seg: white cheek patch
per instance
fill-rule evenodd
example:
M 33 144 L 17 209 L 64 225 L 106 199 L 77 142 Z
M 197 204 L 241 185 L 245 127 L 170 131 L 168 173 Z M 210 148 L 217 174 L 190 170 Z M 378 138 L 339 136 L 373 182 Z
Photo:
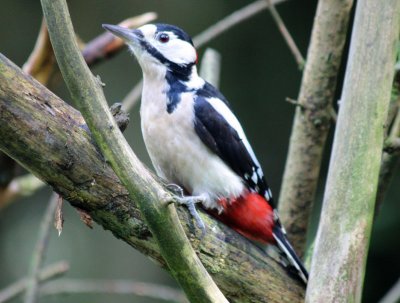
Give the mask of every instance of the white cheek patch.
M 160 52 L 169 60 L 178 64 L 187 64 L 195 62 L 197 57 L 196 52 L 193 46 L 189 43 L 185 41 L 178 39 L 170 39 L 170 41 L 164 45 L 159 46 Z
M 156 41 L 155 32 L 152 28 L 146 28 L 146 35 L 144 32 L 147 42 L 160 52 L 166 59 L 177 64 L 187 64 L 195 62 L 197 57 L 196 51 L 194 47 L 189 43 L 185 41 L 178 38 L 173 32 L 168 31 L 164 32 L 169 35 L 170 39 L 167 43 L 163 43 L 157 40 Z

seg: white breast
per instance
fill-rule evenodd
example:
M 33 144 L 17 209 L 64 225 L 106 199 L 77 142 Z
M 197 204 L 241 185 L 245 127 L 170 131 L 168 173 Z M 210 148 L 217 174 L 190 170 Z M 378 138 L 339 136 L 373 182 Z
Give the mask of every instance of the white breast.
M 157 173 L 168 181 L 182 186 L 193 195 L 202 195 L 208 198 L 204 206 L 210 208 L 218 208 L 217 199 L 222 197 L 231 198 L 237 197 L 243 192 L 244 188 L 241 178 L 234 173 L 220 158 L 209 150 L 202 142 L 195 132 L 193 123 L 194 119 L 193 104 L 193 93 L 189 92 L 182 95 L 181 101 L 175 110 L 170 115 L 166 109 L 167 98 L 160 87 L 146 85 L 145 81 L 142 98 L 141 113 L 141 123 L 144 140 L 149 154 Z

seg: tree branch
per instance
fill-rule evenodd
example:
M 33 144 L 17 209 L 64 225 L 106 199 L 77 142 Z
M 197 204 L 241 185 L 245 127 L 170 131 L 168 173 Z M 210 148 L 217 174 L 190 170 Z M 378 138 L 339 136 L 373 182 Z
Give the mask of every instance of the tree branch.
M 279 30 L 293 55 L 298 65 L 299 69 L 303 69 L 305 62 L 304 58 L 303 57 L 292 36 L 288 30 L 286 26 L 272 1 L 273 0 L 266 0 L 268 4 L 271 15 L 277 25 Z
M 268 8 L 269 4 L 264 0 L 259 0 L 253 2 L 246 6 L 236 11 L 220 20 L 193 38 L 193 42 L 196 47 L 202 46 L 234 26 L 250 18 L 264 10 Z M 286 1 L 284 0 L 271 0 L 272 4 L 276 4 Z
M 157 245 L 171 272 L 192 302 L 228 302 L 225 298 L 205 269 L 192 248 L 181 226 L 174 206 L 169 203 L 173 202 L 173 197 L 160 186 L 137 158 L 120 131 L 108 108 L 99 80 L 94 77 L 82 57 L 77 44 L 67 5 L 65 0 L 41 0 L 42 5 L 56 59 L 72 98 L 79 107 L 99 148 L 117 175 L 128 191 L 130 197 L 137 204 L 156 240 Z
M 323 151 L 331 122 L 331 109 L 336 87 L 336 83 L 347 33 L 348 22 L 353 0 L 319 0 L 315 19 L 298 101 L 299 105 L 296 109 L 289 145 L 289 149 L 284 173 L 279 201 L 279 212 L 293 246 L 300 256 L 304 253 L 308 225 L 314 201 L 320 170 Z
M 384 126 L 387 117 L 391 94 L 397 45 L 399 36 L 400 14 L 400 1 L 396 0 L 377 1 L 373 0 L 358 0 L 357 5 L 345 78 L 330 164 L 323 205 L 311 266 L 311 273 L 306 296 L 306 302 L 360 302 L 373 217 L 385 130 Z
M 96 147 L 84 120 L 80 113 L 64 102 L 33 79 L 25 75 L 14 65 L 3 56 L 0 56 L 0 149 L 48 184 L 58 193 L 74 206 L 87 212 L 95 222 L 112 231 L 114 235 L 165 266 L 154 238 L 145 224 L 138 209 L 129 197 L 128 193 Z M 245 302 L 251 300 L 255 302 L 301 302 L 304 294 L 304 288 L 301 283 L 291 278 L 280 265 L 241 236 L 205 214 L 200 213 L 208 228 L 208 233 L 201 242 L 193 235 L 193 226 L 185 209 L 177 209 L 186 233 L 204 265 L 212 275 L 219 286 L 231 302 Z

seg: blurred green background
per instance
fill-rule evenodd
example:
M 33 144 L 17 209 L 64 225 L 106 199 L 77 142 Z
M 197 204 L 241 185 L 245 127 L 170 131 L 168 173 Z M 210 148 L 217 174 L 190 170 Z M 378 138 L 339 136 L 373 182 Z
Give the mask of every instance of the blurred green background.
M 296 98 L 301 80 L 301 73 L 267 10 L 228 31 L 207 45 L 216 49 L 222 54 L 221 90 L 227 98 L 241 121 L 264 169 L 265 173 L 274 193 L 278 196 L 283 172 L 294 109 L 292 105 L 284 101 L 286 97 Z M 66 276 L 70 278 L 131 279 L 138 281 L 158 283 L 178 287 L 167 273 L 142 255 L 97 225 L 91 230 L 80 221 L 76 212 L 66 203 L 64 209 L 66 222 L 60 238 L 53 229 L 45 264 L 64 259 L 70 263 L 71 269 Z M 85 42 L 102 33 L 101 23 L 115 24 L 126 18 L 154 10 L 159 16 L 158 21 L 178 25 L 194 36 L 218 20 L 250 2 L 242 0 L 231 1 L 213 0 L 149 0 L 145 1 L 133 0 L 87 0 L 83 1 L 69 0 L 69 6 L 75 30 Z M 37 236 L 37 231 L 50 194 L 48 187 L 28 199 L 20 199 L 0 212 L 0 289 L 26 275 Z M 396 176 L 381 212 L 374 226 L 368 262 L 363 302 L 376 302 L 399 277 L 400 269 L 400 238 L 399 173 Z M 35 42 L 42 16 L 40 2 L 29 0 L 2 0 L 0 11 L 0 51 L 20 66 L 25 62 Z M 124 50 L 120 55 L 94 68 L 93 72 L 101 76 L 102 81 L 106 83 L 105 92 L 110 103 L 121 101 L 141 76 L 140 69 L 132 56 Z M 317 0 L 299 1 L 291 0 L 277 6 L 302 53 L 306 54 Z M 157 300 L 135 297 L 108 295 L 70 295 L 59 297 L 45 297 L 40 302 L 162 302 Z M 131 111 L 131 122 L 125 134 L 137 154 L 147 165 L 151 166 L 142 141 L 138 111 L 138 106 Z M 320 204 L 329 156 L 326 152 L 317 200 Z M 65 100 L 71 99 L 61 83 L 53 90 Z M 317 204 L 311 231 L 315 231 L 320 206 Z M 198 50 L 201 58 L 205 47 Z

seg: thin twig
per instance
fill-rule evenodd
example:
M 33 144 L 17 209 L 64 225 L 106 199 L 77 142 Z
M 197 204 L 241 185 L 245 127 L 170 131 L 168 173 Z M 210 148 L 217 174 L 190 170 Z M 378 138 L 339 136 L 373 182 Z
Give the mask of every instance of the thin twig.
M 60 276 L 67 272 L 69 269 L 69 264 L 65 261 L 61 261 L 50 265 L 41 270 L 39 274 L 39 282 L 42 283 Z M 24 292 L 27 286 L 28 282 L 28 278 L 25 277 L 10 285 L 6 287 L 0 291 L 0 303 L 6 302 L 16 297 Z
M 205 80 L 212 84 L 213 86 L 218 88 L 219 86 L 220 79 L 221 63 L 221 56 L 217 50 L 211 48 L 207 48 L 204 54 L 201 62 L 200 71 L 200 76 Z
M 293 55 L 298 65 L 299 69 L 303 69 L 304 68 L 305 60 L 302 55 L 293 38 L 288 30 L 286 26 L 274 5 L 272 0 L 266 0 L 268 4 L 270 12 L 280 31 L 282 35 Z
M 250 18 L 268 8 L 268 3 L 264 0 L 258 0 L 236 11 L 222 19 L 217 22 L 193 38 L 194 44 L 198 47 L 202 46 L 218 36 L 223 33 L 230 29 L 234 26 Z M 287 0 L 272 0 L 272 4 L 278 4 Z
M 400 300 L 400 278 L 390 289 L 385 295 L 379 302 L 380 303 L 398 303 Z
M 258 0 L 236 11 L 220 20 L 203 31 L 194 37 L 193 41 L 196 47 L 199 48 L 238 24 L 254 16 L 264 10 L 268 8 L 268 3 L 264 0 Z M 143 84 L 143 80 L 140 80 L 134 87 L 127 95 L 124 99 L 122 103 L 125 110 L 129 112 L 138 102 L 140 98 Z M 278 4 L 287 0 L 271 0 L 273 4 Z
M 138 282 L 127 280 L 103 280 L 81 279 L 60 279 L 62 280 L 53 281 L 42 286 L 39 294 L 47 296 L 47 295 L 78 294 L 86 293 L 103 294 L 134 295 L 142 297 L 154 298 L 155 299 L 176 302 L 188 302 L 183 292 L 177 289 L 161 285 L 149 283 Z
M 50 232 L 55 212 L 57 206 L 58 196 L 56 193 L 53 193 L 49 201 L 48 206 L 41 222 L 38 239 L 36 245 L 36 247 L 32 255 L 30 272 L 27 279 L 27 288 L 24 303 L 32 303 L 36 302 L 38 294 L 38 290 L 40 269 L 47 249 Z

